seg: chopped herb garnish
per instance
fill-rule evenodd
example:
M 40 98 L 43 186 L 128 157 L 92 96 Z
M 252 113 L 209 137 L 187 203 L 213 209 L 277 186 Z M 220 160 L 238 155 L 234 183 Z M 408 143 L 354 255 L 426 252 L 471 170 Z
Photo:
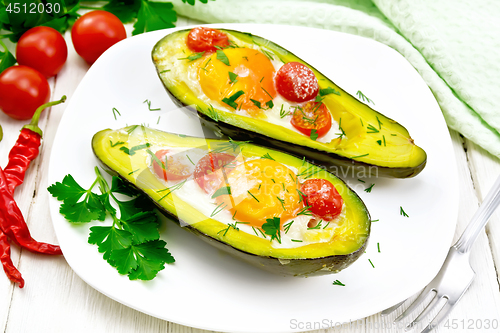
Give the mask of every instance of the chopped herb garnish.
M 237 226 L 238 223 L 241 224 L 249 224 L 249 222 L 234 222 L 236 223 L 230 224 L 232 223 L 228 223 L 228 227 L 219 231 L 217 234 L 218 234 L 224 231 L 224 232 L 223 236 L 225 236 L 229 229 L 229 228 L 233 228 L 234 230 L 239 231 L 239 228 Z
M 291 114 L 291 111 L 289 111 L 285 112 L 283 103 L 281 106 L 280 113 L 280 117 L 281 119 L 285 117 L 286 116 Z
M 336 137 L 342 139 L 342 137 L 346 136 L 346 135 L 342 127 L 341 122 L 341 120 L 343 119 L 339 118 L 339 128 L 341 132 L 342 133 L 338 133 L 336 134 L 340 136 Z
M 322 220 L 321 220 L 313 227 L 309 227 L 307 228 L 308 230 L 317 229 L 321 229 Z
M 230 186 L 224 186 L 215 191 L 211 198 L 213 199 L 219 196 L 226 195 L 231 195 L 231 191 Z
M 358 179 L 357 180 L 363 183 L 366 183 L 364 180 Z
M 316 129 L 312 129 L 310 134 L 310 138 L 314 141 L 316 141 L 317 137 L 318 139 L 318 134 Z
M 400 215 L 404 216 L 405 217 L 409 217 L 409 216 L 403 209 L 401 205 L 400 207 Z
M 285 232 L 285 234 L 288 232 L 291 226 L 294 222 L 293 219 L 292 221 L 288 223 L 283 225 L 283 228 Z
M 143 103 L 147 103 L 149 111 L 157 111 L 161 110 L 161 108 L 157 108 L 153 109 L 151 107 L 151 100 L 150 102 L 147 98 Z
M 259 82 L 262 83 L 262 82 L 264 78 L 263 76 Z
M 291 239 L 292 242 L 304 242 L 301 240 Z
M 274 97 L 270 95 L 269 92 L 267 92 L 262 86 L 261 88 L 272 100 L 273 98 Z
M 280 222 L 280 218 L 278 217 L 274 217 L 270 219 L 266 219 L 266 223 L 262 224 L 262 228 L 267 235 L 271 236 L 271 242 L 274 238 L 275 239 L 281 244 L 281 237 Z
M 376 220 L 372 220 L 369 222 L 378 222 L 380 220 L 378 219 Z
M 296 178 L 295 180 L 293 176 L 290 172 L 289 175 L 293 182 L 296 182 Z
M 391 136 L 397 136 L 397 134 L 391 134 Z
M 365 102 L 365 101 L 373 104 L 374 106 L 375 104 L 372 100 L 365 96 L 362 92 L 358 90 L 356 94 L 358 97 L 360 99 Z
M 187 154 L 186 155 L 186 156 L 192 165 L 196 165 L 195 164 Z
M 207 109 L 208 116 L 217 122 L 218 122 L 220 118 L 219 117 L 218 113 L 215 110 L 211 104 L 210 103 Z M 202 113 L 204 112 L 199 111 Z
M 369 130 L 366 132 L 370 134 L 375 133 L 379 133 L 379 130 L 372 125 L 370 123 L 367 128 Z
M 221 202 L 214 210 L 211 214 L 210 216 L 211 218 L 219 213 L 225 208 L 228 206 L 226 205 L 225 204 L 222 208 L 221 206 L 225 203 L 223 202 Z
M 365 154 L 352 157 L 352 159 L 357 158 L 359 158 L 364 157 L 369 155 L 369 153 L 367 153 Z
M 361 126 L 364 127 L 364 124 L 361 118 L 360 117 Z
M 302 177 L 305 179 L 309 178 L 315 174 L 321 172 L 322 170 L 322 169 L 313 165 L 311 165 L 303 171 L 301 172 L 296 176 L 301 177 Z M 317 169 L 315 170 L 310 170 L 312 169 Z
M 225 54 L 224 51 L 220 50 L 218 50 L 216 51 L 217 57 L 216 55 L 217 60 L 219 60 L 223 63 L 228 66 L 230 66 L 229 60 Z
M 137 169 L 133 171 L 128 173 L 128 175 L 131 175 L 136 172 L 140 170 L 140 168 Z
M 331 284 L 335 285 L 344 286 L 346 285 L 344 284 L 338 280 L 336 280 Z
M 243 56 L 242 58 L 248 61 L 249 61 L 248 58 L 249 57 Z
M 161 116 L 159 116 L 157 122 L 157 124 L 159 124 Z
M 192 61 L 196 60 L 200 58 L 204 55 L 205 52 L 203 51 L 204 52 L 194 53 L 190 54 L 188 57 L 182 58 L 178 58 L 178 60 L 187 60 Z
M 315 98 L 315 100 L 313 101 L 318 102 L 322 102 L 323 98 L 318 94 Z
M 377 140 L 377 142 L 376 140 L 377 144 L 381 146 L 382 144 L 382 140 Z
M 164 73 L 172 71 L 169 69 L 165 70 L 162 71 L 158 73 L 160 74 L 163 74 Z
M 378 253 L 382 252 L 380 250 L 380 245 L 381 244 L 377 243 L 377 244 Z
M 113 107 L 112 109 L 115 120 L 117 120 L 116 113 L 120 116 L 121 116 L 121 114 L 117 109 Z
M 153 161 L 153 163 L 157 163 L 163 170 L 166 170 L 166 162 L 167 160 L 165 158 L 165 162 L 160 161 L 159 159 L 151 150 L 147 149 L 146 151 L 151 157 Z
M 257 202 L 261 202 L 248 190 L 247 191 Z
M 268 100 L 270 101 L 266 102 L 266 104 L 270 110 L 271 109 L 274 107 L 274 104 L 272 100 Z
M 232 107 L 233 109 L 237 109 L 238 105 L 235 101 L 238 98 L 245 93 L 241 90 L 239 90 L 228 98 L 223 98 L 222 101 L 223 102 L 228 105 Z
M 260 236 L 259 235 L 256 230 L 255 227 L 252 226 L 252 228 L 254 232 L 256 235 L 256 236 Z
M 239 76 L 238 75 L 230 71 L 228 72 L 230 83 L 232 84 L 238 81 L 235 79 Z
M 110 142 L 111 147 L 114 147 L 121 144 L 122 144 L 126 143 L 122 141 L 117 141 L 116 143 L 112 143 L 111 139 Z
M 286 211 L 286 209 L 284 203 L 284 199 L 282 199 L 276 196 L 276 197 L 279 201 L 281 204 L 284 211 Z
M 265 50 L 263 50 L 261 49 L 266 56 L 271 60 L 275 60 L 274 59 L 271 54 L 271 53 Z
M 133 126 L 129 129 L 127 131 L 128 134 L 131 134 L 138 126 L 139 128 L 139 125 L 135 125 Z
M 372 262 L 369 258 L 368 260 L 372 266 L 374 268 L 375 268 L 374 264 Z
M 145 143 L 145 144 L 135 146 L 129 149 L 130 148 L 124 147 L 120 147 L 120 151 L 121 150 L 127 154 L 131 156 L 135 154 L 136 151 L 144 149 L 150 147 L 150 145 L 149 143 Z
M 273 159 L 272 156 L 268 153 L 264 154 L 261 158 L 265 159 L 269 159 L 274 161 L 274 157 Z
M 381 129 L 381 125 L 383 124 L 379 119 L 377 115 L 376 117 L 379 127 L 379 129 Z
M 364 190 L 365 192 L 370 193 L 371 193 L 372 189 L 373 188 L 375 184 L 371 184 L 369 187 Z
M 329 226 L 330 222 L 329 220 L 328 223 L 322 228 L 325 229 Z
M 159 201 L 161 201 L 172 193 L 176 190 L 180 189 L 186 183 L 187 179 L 185 179 L 185 180 L 179 183 L 166 188 L 161 190 L 157 191 L 157 193 L 161 193 L 166 191 L 170 191 L 168 193 L 161 198 L 160 199 Z
M 325 96 L 330 94 L 334 94 L 340 96 L 340 92 L 335 90 L 335 89 L 331 87 L 327 87 L 329 88 L 321 89 L 319 91 L 319 95 L 321 96 Z
M 383 143 L 385 147 L 386 145 L 385 134 L 384 136 L 383 134 Z
M 296 190 L 299 195 L 299 203 L 301 203 L 304 199 L 305 197 L 306 199 L 306 195 L 303 192 L 298 189 L 296 189 Z
M 260 109 L 262 109 L 261 102 L 253 99 L 250 99 L 251 102 Z
M 297 214 L 297 216 L 303 215 L 308 216 L 312 216 L 312 212 L 309 209 L 313 206 L 306 206 L 302 208 Z

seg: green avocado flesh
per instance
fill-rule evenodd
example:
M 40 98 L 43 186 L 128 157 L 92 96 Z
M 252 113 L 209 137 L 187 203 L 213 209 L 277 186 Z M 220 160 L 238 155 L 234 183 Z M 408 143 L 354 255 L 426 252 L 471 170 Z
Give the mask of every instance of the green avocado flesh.
M 229 36 L 232 46 L 221 51 L 229 56 L 237 52 L 235 48 L 251 48 L 262 52 L 276 63 L 300 62 L 309 67 L 314 73 L 318 81 L 322 101 L 331 114 L 332 118 L 344 132 L 345 136 L 325 142 L 310 137 L 280 123 L 270 122 L 265 117 L 253 117 L 242 114 L 223 103 L 208 98 L 199 82 L 202 71 L 206 72 L 207 63 L 211 62 L 225 61 L 216 53 L 194 53 L 185 45 L 189 30 L 181 30 L 170 34 L 161 39 L 152 50 L 152 58 L 160 78 L 170 96 L 177 105 L 188 108 L 197 113 L 203 124 L 212 129 L 215 133 L 224 134 L 236 140 L 251 140 L 256 143 L 279 149 L 329 167 L 333 171 L 338 167 L 346 169 L 349 174 L 365 176 L 377 176 L 399 178 L 415 177 L 426 165 L 426 152 L 416 145 L 404 126 L 376 111 L 349 94 L 311 66 L 293 54 L 269 40 L 246 33 L 220 29 Z M 226 78 L 228 75 L 227 71 L 213 74 Z M 226 97 L 231 98 L 234 91 Z M 289 115 L 281 119 L 290 119 Z M 242 99 L 235 99 L 236 104 Z
M 95 134 L 92 140 L 92 147 L 95 155 L 107 170 L 125 180 L 147 195 L 165 215 L 172 217 L 185 229 L 192 232 L 208 243 L 260 268 L 284 275 L 320 275 L 338 272 L 351 264 L 365 251 L 370 231 L 370 216 L 363 202 L 344 182 L 332 174 L 317 166 L 285 153 L 248 143 L 222 140 L 215 140 L 191 137 L 164 132 L 141 126 L 130 126 L 119 130 L 106 129 Z M 212 199 L 209 194 L 203 200 L 196 196 L 201 189 L 191 176 L 185 182 L 179 181 L 173 185 L 159 178 L 154 170 L 154 154 L 163 149 L 184 152 L 201 152 L 205 155 L 209 152 L 222 152 L 233 155 L 242 163 L 249 161 L 260 161 L 264 163 L 278 163 L 293 170 L 294 175 L 289 175 L 296 185 L 308 179 L 325 179 L 331 182 L 342 197 L 344 203 L 343 212 L 337 219 L 332 220 L 334 228 L 327 230 L 324 221 L 321 228 L 309 230 L 306 223 L 303 233 L 309 237 L 305 246 L 295 242 L 291 247 L 282 246 L 263 233 L 261 228 L 237 224 L 237 228 L 230 227 L 220 219 L 217 210 L 217 203 L 209 202 L 210 209 L 209 213 L 203 213 L 198 202 Z M 288 233 L 282 225 L 279 231 L 283 241 Z M 199 163 L 192 157 L 192 166 Z M 283 212 L 278 204 L 274 209 Z M 167 172 L 170 165 L 167 158 Z

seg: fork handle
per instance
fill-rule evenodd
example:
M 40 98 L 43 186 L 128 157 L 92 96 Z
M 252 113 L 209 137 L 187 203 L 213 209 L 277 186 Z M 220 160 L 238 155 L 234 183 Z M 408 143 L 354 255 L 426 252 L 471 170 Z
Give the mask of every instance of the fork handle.
M 469 252 L 474 242 L 481 231 L 485 226 L 493 213 L 500 203 L 500 175 L 490 190 L 477 211 L 459 239 L 453 246 L 461 253 L 465 253 Z

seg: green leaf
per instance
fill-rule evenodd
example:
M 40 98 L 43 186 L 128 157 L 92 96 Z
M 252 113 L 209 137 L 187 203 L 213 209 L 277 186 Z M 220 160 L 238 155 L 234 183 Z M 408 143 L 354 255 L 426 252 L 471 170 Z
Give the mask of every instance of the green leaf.
M 225 54 L 224 51 L 220 50 L 217 50 L 216 52 L 217 56 L 216 58 L 225 64 L 225 65 L 230 66 L 229 60 Z
M 138 190 L 128 183 L 123 180 L 122 178 L 118 177 L 113 177 L 112 180 L 111 192 L 116 193 L 118 193 L 129 196 L 135 196 L 139 194 Z
M 110 12 L 117 16 L 123 23 L 128 23 L 132 21 L 136 18 L 141 5 L 141 0 L 110 0 L 107 4 L 102 7 L 102 9 Z
M 99 195 L 91 192 L 88 192 L 84 200 L 78 203 L 64 202 L 60 207 L 60 213 L 70 222 L 80 223 L 81 222 L 89 222 L 94 220 L 98 220 L 103 221 L 105 218 L 106 210 L 100 199 Z
M 148 212 L 140 212 L 126 219 L 119 219 L 122 223 L 124 229 L 130 232 L 133 236 L 133 243 L 136 244 L 144 243 L 145 242 L 159 239 L 160 236 L 158 230 L 158 219 L 156 214 L 153 210 Z
M 120 274 L 128 274 L 134 270 L 139 266 L 134 251 L 132 247 L 129 247 L 121 249 L 117 249 L 111 252 L 109 260 L 113 262 L 116 268 Z
M 274 105 L 272 100 L 268 100 L 270 101 L 266 102 L 266 106 L 267 105 L 269 109 L 271 109 L 275 106 Z
M 317 130 L 316 129 L 312 129 L 311 131 L 310 138 L 315 141 L 317 140 L 318 136 Z
M 4 43 L 0 40 L 0 45 L 3 49 L 3 51 L 0 50 L 0 73 L 4 72 L 3 71 L 9 67 L 13 66 L 17 61 L 10 51 L 9 51 Z
M 271 219 L 266 219 L 266 223 L 262 224 L 262 228 L 265 234 L 271 236 L 271 240 L 276 239 L 280 244 L 281 242 L 280 217 L 274 217 Z
M 152 2 L 145 0 L 141 0 L 141 5 L 138 13 L 137 18 L 132 35 L 136 35 L 145 32 L 155 31 L 158 30 L 175 27 L 174 22 L 176 22 L 177 18 L 176 12 L 172 9 L 173 5 L 170 3 L 156 2 Z
M 138 265 L 139 266 L 128 275 L 131 280 L 139 279 L 144 280 L 150 280 L 154 278 L 160 270 L 164 269 L 164 263 L 172 263 L 176 261 L 165 247 L 166 242 L 159 240 L 149 242 L 132 246 L 135 254 Z
M 88 243 L 98 245 L 98 251 L 104 254 L 103 257 L 106 260 L 110 259 L 111 253 L 116 250 L 123 249 L 131 246 L 132 242 L 132 236 L 130 232 L 123 230 L 118 229 L 113 226 L 94 226 L 90 228 L 91 233 L 89 234 Z
M 238 81 L 235 79 L 239 76 L 238 75 L 230 71 L 228 72 L 230 83 L 234 83 Z
M 253 99 L 250 99 L 251 102 L 260 109 L 262 109 L 261 102 Z
M 238 107 L 237 103 L 235 102 L 237 98 L 238 98 L 245 93 L 241 90 L 239 90 L 228 98 L 227 97 L 222 99 L 222 103 L 223 102 L 235 109 Z
M 211 198 L 215 198 L 219 196 L 226 195 L 231 195 L 231 191 L 230 186 L 224 186 L 226 187 L 222 187 L 215 191 Z
M 57 182 L 46 189 L 51 193 L 51 195 L 60 201 L 64 201 L 66 203 L 76 203 L 87 191 L 80 186 L 74 179 L 70 174 L 69 174 L 64 177 L 62 182 Z
M 319 91 L 319 95 L 322 96 L 328 95 L 331 94 L 335 94 L 339 96 L 340 96 L 340 92 L 335 90 L 334 88 L 328 87 L 329 88 L 321 89 Z

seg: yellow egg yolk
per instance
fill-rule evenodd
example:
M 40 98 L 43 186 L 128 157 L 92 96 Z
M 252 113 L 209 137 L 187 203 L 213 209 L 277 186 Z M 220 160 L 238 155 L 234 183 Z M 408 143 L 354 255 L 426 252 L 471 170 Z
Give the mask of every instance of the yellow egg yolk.
M 223 102 L 223 98 L 229 98 L 240 90 L 244 93 L 234 101 L 237 105 L 239 109 L 245 110 L 251 115 L 257 117 L 262 116 L 262 111 L 256 104 L 260 103 L 261 108 L 267 108 L 266 103 L 273 99 L 277 95 L 274 85 L 273 78 L 275 73 L 275 69 L 269 58 L 261 52 L 257 50 L 246 48 L 229 48 L 222 51 L 228 59 L 229 66 L 219 59 L 216 52 L 200 62 L 198 73 L 201 87 L 207 97 L 231 109 L 232 107 Z M 229 72 L 234 73 L 232 81 Z
M 269 219 L 276 217 L 280 217 L 281 225 L 285 221 L 295 216 L 297 212 L 303 205 L 299 197 L 298 186 L 294 172 L 282 164 L 269 159 L 258 159 L 243 163 L 235 167 L 225 178 L 225 183 L 221 186 L 229 186 L 231 195 L 225 195 L 215 198 L 218 204 L 224 203 L 229 211 L 234 215 L 234 219 L 241 222 L 248 222 L 250 225 L 260 227 Z

